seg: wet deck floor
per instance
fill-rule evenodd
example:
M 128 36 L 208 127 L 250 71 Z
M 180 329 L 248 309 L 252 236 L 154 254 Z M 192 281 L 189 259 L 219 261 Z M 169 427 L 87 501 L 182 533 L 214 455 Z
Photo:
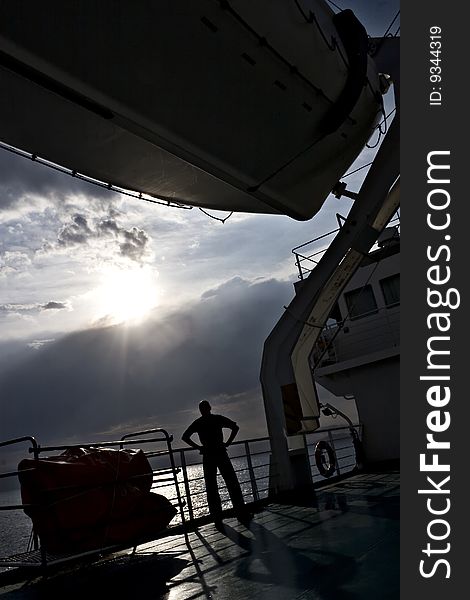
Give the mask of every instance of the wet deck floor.
M 171 536 L 140 546 L 134 555 L 124 553 L 100 562 L 62 571 L 57 574 L 20 581 L 10 572 L 0 576 L 0 599 L 44 599 L 101 598 L 106 599 L 148 598 L 159 600 L 224 599 L 229 600 L 338 600 L 399 599 L 399 474 L 395 473 L 359 474 L 318 491 L 314 499 L 293 504 L 272 504 L 256 515 L 247 528 L 231 518 L 224 520 L 224 531 L 219 531 L 210 523 L 186 535 Z

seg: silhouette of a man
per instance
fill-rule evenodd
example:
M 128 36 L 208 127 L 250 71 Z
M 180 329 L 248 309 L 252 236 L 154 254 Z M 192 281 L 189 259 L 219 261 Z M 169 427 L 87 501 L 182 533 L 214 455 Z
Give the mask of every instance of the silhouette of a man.
M 239 520 L 246 520 L 250 517 L 245 506 L 240 486 L 226 449 L 233 441 L 239 430 L 238 424 L 224 416 L 211 413 L 211 405 L 206 399 L 198 403 L 201 416 L 188 427 L 182 436 L 183 441 L 194 448 L 199 449 L 203 456 L 203 467 L 207 498 L 210 513 L 215 523 L 220 525 L 222 517 L 222 506 L 217 483 L 217 468 L 220 472 L 225 481 L 233 506 Z M 223 428 L 231 429 L 228 439 L 224 442 Z M 190 437 L 196 433 L 199 435 L 200 445 L 193 441 Z

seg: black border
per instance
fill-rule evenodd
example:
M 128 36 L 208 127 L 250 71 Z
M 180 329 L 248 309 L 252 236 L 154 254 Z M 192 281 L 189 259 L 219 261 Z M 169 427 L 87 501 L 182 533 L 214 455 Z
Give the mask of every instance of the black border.
M 467 335 L 466 302 L 468 282 L 467 257 L 470 253 L 467 244 L 470 234 L 466 223 L 468 196 L 466 188 L 467 158 L 467 102 L 466 43 L 470 36 L 462 5 L 455 2 L 429 0 L 425 3 L 409 2 L 401 5 L 401 164 L 402 191 L 401 214 L 402 283 L 401 402 L 401 597 L 406 599 L 418 597 L 426 600 L 460 598 L 468 595 L 465 577 L 467 569 L 467 539 L 470 535 L 469 512 L 467 497 L 467 457 L 469 432 L 467 378 Z M 451 508 L 445 516 L 451 527 L 449 538 L 442 542 L 434 542 L 436 549 L 450 543 L 450 551 L 433 557 L 448 559 L 450 566 L 450 577 L 446 579 L 447 569 L 441 564 L 432 577 L 424 578 L 419 573 L 419 561 L 427 557 L 422 551 L 428 542 L 427 527 L 433 517 L 426 508 L 427 496 L 418 494 L 418 489 L 426 487 L 426 473 L 420 472 L 418 456 L 426 450 L 426 416 L 431 409 L 426 400 L 426 390 L 429 384 L 418 379 L 426 372 L 427 340 L 431 334 L 426 323 L 426 317 L 430 310 L 427 305 L 427 270 L 430 264 L 426 256 L 427 245 L 441 245 L 444 232 L 434 232 L 426 225 L 428 184 L 426 175 L 428 151 L 450 150 L 450 186 L 446 186 L 451 195 L 449 241 L 452 256 L 447 264 L 451 267 L 451 282 L 447 285 L 459 289 L 461 300 L 459 308 L 451 310 L 450 351 L 451 399 L 447 408 L 451 416 L 451 426 L 440 438 L 450 441 L 451 446 L 447 453 L 450 464 L 450 492 Z M 442 84 L 442 106 L 429 106 L 429 94 L 434 84 L 429 81 L 430 65 L 429 29 L 432 25 L 442 28 Z M 436 473 L 436 481 L 442 480 L 444 473 Z

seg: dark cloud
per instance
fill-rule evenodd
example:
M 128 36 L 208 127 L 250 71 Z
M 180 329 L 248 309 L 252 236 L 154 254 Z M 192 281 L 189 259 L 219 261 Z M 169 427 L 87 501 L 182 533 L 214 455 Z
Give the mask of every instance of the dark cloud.
M 62 246 L 69 246 L 88 243 L 87 242 L 90 237 L 94 237 L 95 233 L 89 227 L 86 217 L 80 214 L 74 214 L 71 218 L 71 222 L 63 226 L 58 233 L 58 243 Z
M 26 158 L 18 156 L 0 148 L 0 209 L 10 207 L 19 202 L 27 195 L 32 194 L 50 197 L 85 193 L 96 198 L 101 198 L 109 200 L 113 197 L 113 193 L 106 189 L 98 187 L 79 179 L 57 171 Z
M 256 431 L 264 433 L 263 411 L 259 385 L 259 372 L 263 342 L 292 294 L 292 284 L 275 280 L 251 283 L 238 278 L 221 286 L 184 311 L 176 312 L 161 321 L 153 321 L 136 328 L 112 327 L 86 330 L 45 345 L 35 351 L 31 350 L 0 376 L 0 420 L 3 437 L 30 434 L 37 435 L 41 442 L 69 438 L 74 435 L 85 437 L 130 423 L 141 424 L 167 425 L 179 435 L 187 422 L 196 416 L 197 402 L 203 398 L 210 398 L 216 408 L 241 420 L 240 407 L 246 406 L 245 420 L 251 436 Z M 247 398 L 253 398 L 253 412 Z
M 37 350 L 47 344 L 55 341 L 55 338 L 49 338 L 47 339 L 36 339 L 31 342 L 30 341 L 27 345 L 28 347 Z
M 60 310 L 68 308 L 68 306 L 66 303 L 53 301 L 50 301 L 43 305 L 42 304 L 42 309 L 45 310 Z
M 146 252 L 147 245 L 149 241 L 149 237 L 145 231 L 136 227 L 134 227 L 129 230 L 122 230 L 121 232 L 124 240 L 120 245 L 120 251 L 123 256 L 130 258 L 133 260 L 140 260 Z
M 246 287 L 246 283 L 244 279 L 240 277 L 235 277 L 217 287 L 213 289 L 210 289 L 203 293 L 201 297 L 203 299 L 211 298 L 229 293 L 233 293 L 237 291 L 240 291 Z
M 69 303 L 50 301 L 46 303 L 12 303 L 0 304 L 0 313 L 27 314 L 34 314 L 46 310 L 60 310 L 69 308 Z
M 149 242 L 150 238 L 146 231 L 137 227 L 126 229 L 120 226 L 115 218 L 115 212 L 111 210 L 108 216 L 90 222 L 83 214 L 75 213 L 71 218 L 59 231 L 57 239 L 59 246 L 65 247 L 81 245 L 87 244 L 91 240 L 100 238 L 104 236 L 110 236 L 117 241 L 120 255 L 135 261 L 141 261 L 147 252 Z M 47 251 L 47 247 L 42 249 Z M 53 249 L 52 245 L 49 249 Z

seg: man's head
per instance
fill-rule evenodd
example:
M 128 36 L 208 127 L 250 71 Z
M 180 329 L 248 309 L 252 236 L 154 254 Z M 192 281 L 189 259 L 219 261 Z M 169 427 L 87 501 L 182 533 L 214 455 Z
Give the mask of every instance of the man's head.
M 209 402 L 206 400 L 202 400 L 199 404 L 199 409 L 201 413 L 202 416 L 210 414 L 211 410 L 211 406 Z

